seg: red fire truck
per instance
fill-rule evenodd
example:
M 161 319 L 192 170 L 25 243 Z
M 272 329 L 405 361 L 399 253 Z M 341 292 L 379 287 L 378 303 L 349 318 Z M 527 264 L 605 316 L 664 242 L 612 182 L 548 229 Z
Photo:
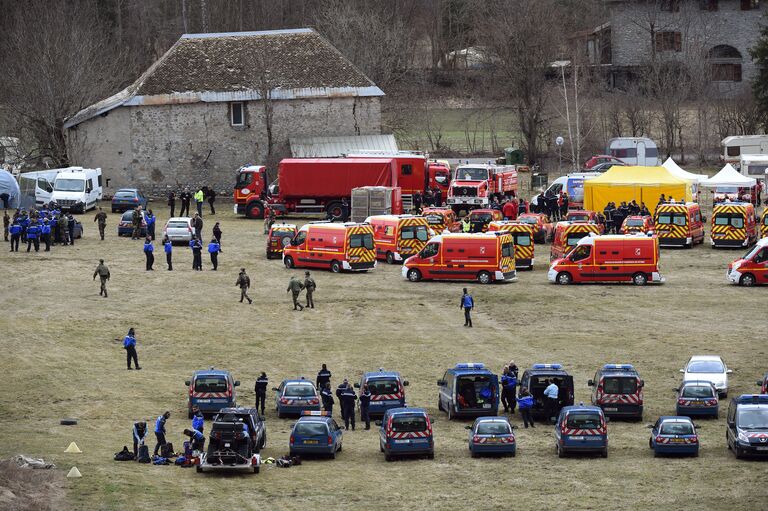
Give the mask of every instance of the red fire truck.
M 501 194 L 508 197 L 517 195 L 518 178 L 516 166 L 501 166 L 490 164 L 464 164 L 457 167 L 453 180 L 448 190 L 447 203 L 458 213 L 463 210 L 467 211 L 477 208 L 488 208 L 490 203 L 490 197 L 494 194 Z
M 306 213 L 325 213 L 332 218 L 340 218 L 342 214 L 342 199 L 350 200 L 352 188 L 367 186 L 400 187 L 404 209 L 410 209 L 414 192 L 423 193 L 427 187 L 447 190 L 450 176 L 450 170 L 442 164 L 427 161 L 422 155 L 385 155 L 367 154 L 357 157 L 308 159 L 283 159 L 278 166 L 278 178 L 271 185 L 267 186 L 266 168 L 262 166 L 246 166 L 239 169 L 234 190 L 235 212 L 251 218 L 263 218 L 265 206 L 269 206 L 279 215 L 293 212 Z M 394 215 L 402 211 L 393 211 Z

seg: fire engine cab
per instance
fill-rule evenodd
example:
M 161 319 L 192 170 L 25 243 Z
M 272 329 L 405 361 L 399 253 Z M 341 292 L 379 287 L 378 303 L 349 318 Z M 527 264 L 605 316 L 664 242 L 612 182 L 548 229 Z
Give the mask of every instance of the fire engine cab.
M 642 286 L 649 282 L 663 283 L 665 280 L 659 272 L 659 251 L 657 238 L 638 235 L 625 236 L 615 235 L 583 237 L 568 255 L 552 262 L 548 274 L 549 281 L 564 284 L 587 282 L 630 282 Z
M 607 417 L 626 417 L 641 420 L 643 412 L 643 392 L 644 382 L 632 364 L 606 364 L 597 371 L 593 379 L 588 381 L 588 385 L 593 388 L 591 396 L 592 404 L 601 408 Z
M 516 195 L 518 180 L 517 171 L 514 166 L 500 166 L 489 164 L 466 164 L 458 166 L 455 172 L 453 181 L 448 190 L 447 204 L 457 212 L 489 207 L 491 194 L 501 194 L 507 196 L 512 196 Z
M 732 283 L 748 287 L 760 284 L 768 284 L 768 238 L 763 238 L 741 258 L 729 264 L 727 275 L 728 280 Z
M 373 233 L 373 228 L 367 224 L 320 222 L 312 222 L 301 227 L 289 245 L 283 251 L 283 261 L 286 268 L 302 267 L 313 268 L 329 268 L 333 273 L 338 273 L 344 270 L 353 271 L 364 271 L 375 268 L 376 260 Z
M 435 279 L 446 280 L 476 280 L 483 284 L 489 284 L 495 281 L 516 281 L 514 246 L 511 234 L 500 232 L 493 233 L 459 234 L 444 234 L 433 237 L 419 253 L 407 259 L 402 267 L 402 276 L 412 282 Z
M 406 258 L 419 252 L 426 244 L 429 238 L 427 219 L 421 216 L 405 215 L 380 215 L 368 217 L 364 222 L 372 225 L 377 259 L 384 260 L 390 264 L 401 262 Z

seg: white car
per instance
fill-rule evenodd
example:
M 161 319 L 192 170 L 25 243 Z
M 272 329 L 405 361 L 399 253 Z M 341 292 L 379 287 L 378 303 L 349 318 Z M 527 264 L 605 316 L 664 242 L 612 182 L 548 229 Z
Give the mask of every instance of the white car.
M 172 243 L 181 242 L 187 242 L 191 241 L 193 234 L 192 219 L 188 217 L 172 217 L 167 222 L 163 230 L 163 235 L 168 237 Z
M 699 355 L 691 357 L 684 368 L 679 371 L 684 374 L 683 378 L 683 382 L 694 381 L 707 381 L 712 383 L 718 392 L 719 397 L 726 397 L 728 392 L 728 374 L 732 374 L 732 370 L 728 369 L 720 356 L 710 355 Z

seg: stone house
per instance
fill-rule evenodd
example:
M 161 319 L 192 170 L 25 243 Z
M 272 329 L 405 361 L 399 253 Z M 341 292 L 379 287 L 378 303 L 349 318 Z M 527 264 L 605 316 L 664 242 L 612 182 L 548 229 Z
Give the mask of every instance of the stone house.
M 685 62 L 705 72 L 714 91 L 723 96 L 735 96 L 748 91 L 756 71 L 748 50 L 758 40 L 761 19 L 768 3 L 757 0 L 605 0 L 609 21 L 587 34 L 578 34 L 582 42 L 583 54 L 590 64 L 600 68 L 606 76 L 611 86 L 624 88 L 639 76 L 650 62 Z
M 272 161 L 289 154 L 289 138 L 300 136 L 364 135 L 379 134 L 381 123 L 380 98 L 385 94 L 324 38 L 312 29 L 184 35 L 156 62 L 133 83 L 113 96 L 87 107 L 65 121 L 67 144 L 72 165 L 101 168 L 109 181 L 108 193 L 125 186 L 137 187 L 151 195 L 162 195 L 168 188 L 210 186 L 220 192 L 231 193 L 236 169 L 245 164 L 265 163 L 268 155 L 267 106 L 271 111 Z

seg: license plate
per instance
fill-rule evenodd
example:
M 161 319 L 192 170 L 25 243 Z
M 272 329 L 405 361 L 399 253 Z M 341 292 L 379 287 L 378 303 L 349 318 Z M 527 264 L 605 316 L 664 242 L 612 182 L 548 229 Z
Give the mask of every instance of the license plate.
M 211 399 L 199 399 L 195 402 L 200 403 L 211 403 Z
M 303 444 L 318 444 L 318 440 L 304 440 Z
M 616 407 L 607 407 L 603 409 L 607 412 L 617 412 L 618 410 L 618 408 Z
M 227 448 L 231 447 L 231 444 L 230 443 L 226 443 L 223 445 Z
M 494 444 L 499 443 L 499 439 L 495 438 L 491 438 L 487 439 L 486 443 L 492 443 Z
M 674 438 L 669 440 L 671 441 L 669 442 L 674 443 L 684 443 L 684 439 L 676 438 Z
M 691 401 L 690 406 L 695 407 L 701 407 L 705 406 L 705 403 L 701 402 L 692 402 Z
M 410 440 L 406 439 L 403 439 L 399 440 L 394 440 L 394 443 L 399 444 L 403 444 L 410 443 Z
M 757 447 L 756 450 L 759 451 L 768 451 L 768 446 L 764 447 Z
M 483 404 L 483 408 L 485 409 L 489 409 L 493 406 L 491 404 L 485 403 L 487 404 Z
M 602 439 L 598 436 L 589 436 L 585 438 L 585 440 L 590 441 L 599 441 Z
M 578 441 L 582 441 L 586 439 L 585 438 L 584 436 L 572 436 L 571 435 L 570 440 Z

